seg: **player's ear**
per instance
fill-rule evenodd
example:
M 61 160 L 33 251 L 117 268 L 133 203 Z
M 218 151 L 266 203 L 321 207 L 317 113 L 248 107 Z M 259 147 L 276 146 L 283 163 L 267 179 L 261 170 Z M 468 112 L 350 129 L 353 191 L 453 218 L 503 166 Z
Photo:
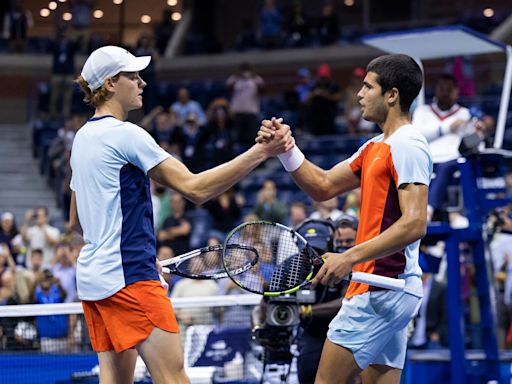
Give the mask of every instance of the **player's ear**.
M 388 91 L 386 92 L 387 96 L 387 102 L 391 105 L 393 105 L 399 102 L 399 92 L 397 88 L 395 86 Z
M 115 82 L 113 78 L 111 76 L 104 81 L 104 85 L 103 85 L 105 89 L 111 92 L 115 91 L 114 90 L 114 86 Z

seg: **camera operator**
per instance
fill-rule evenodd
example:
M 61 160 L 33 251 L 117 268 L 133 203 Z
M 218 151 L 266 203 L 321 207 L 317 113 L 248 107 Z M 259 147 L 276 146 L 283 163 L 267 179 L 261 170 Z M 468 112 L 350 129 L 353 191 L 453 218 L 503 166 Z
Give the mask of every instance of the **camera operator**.
M 301 384 L 314 383 L 317 370 L 320 360 L 322 350 L 327 333 L 329 324 L 341 307 L 342 299 L 349 283 L 344 281 L 335 286 L 318 285 L 315 290 L 315 304 L 301 305 L 301 317 L 300 330 L 301 335 L 298 341 L 299 354 L 297 364 L 299 381 Z M 355 217 L 343 214 L 338 219 L 334 225 L 330 221 L 318 220 L 307 220 L 297 227 L 296 231 L 305 237 L 308 242 L 321 254 L 328 252 L 342 253 L 355 244 L 358 221 Z

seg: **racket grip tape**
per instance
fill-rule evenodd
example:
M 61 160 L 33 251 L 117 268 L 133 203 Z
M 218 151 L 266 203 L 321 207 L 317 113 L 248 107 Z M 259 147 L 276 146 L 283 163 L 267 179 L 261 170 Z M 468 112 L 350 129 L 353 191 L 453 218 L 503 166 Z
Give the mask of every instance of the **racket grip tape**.
M 351 281 L 362 283 L 382 288 L 399 291 L 403 290 L 405 286 L 405 280 L 386 277 L 378 275 L 360 272 L 352 272 L 349 276 Z

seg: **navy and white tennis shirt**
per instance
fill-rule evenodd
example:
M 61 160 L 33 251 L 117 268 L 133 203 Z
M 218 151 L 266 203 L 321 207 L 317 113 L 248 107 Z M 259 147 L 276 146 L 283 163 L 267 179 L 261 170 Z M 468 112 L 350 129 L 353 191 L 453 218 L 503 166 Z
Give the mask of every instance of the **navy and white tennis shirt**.
M 81 300 L 95 301 L 109 297 L 128 285 L 138 281 L 159 279 L 155 264 L 156 245 L 148 171 L 170 156 L 154 140 L 145 130 L 131 123 L 121 121 L 111 116 L 105 116 L 90 119 L 77 133 L 73 143 L 71 158 L 72 177 L 70 186 L 76 196 L 78 215 L 86 245 L 82 248 L 77 263 L 77 283 L 78 295 Z

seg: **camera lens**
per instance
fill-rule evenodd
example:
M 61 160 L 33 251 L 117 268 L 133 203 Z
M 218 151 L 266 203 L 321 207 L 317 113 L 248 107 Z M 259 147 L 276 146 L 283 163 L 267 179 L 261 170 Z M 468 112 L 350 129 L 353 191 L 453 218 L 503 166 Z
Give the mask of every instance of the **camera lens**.
M 289 306 L 285 305 L 281 305 L 276 308 L 275 315 L 276 322 L 280 324 L 287 324 L 291 316 L 291 314 Z

